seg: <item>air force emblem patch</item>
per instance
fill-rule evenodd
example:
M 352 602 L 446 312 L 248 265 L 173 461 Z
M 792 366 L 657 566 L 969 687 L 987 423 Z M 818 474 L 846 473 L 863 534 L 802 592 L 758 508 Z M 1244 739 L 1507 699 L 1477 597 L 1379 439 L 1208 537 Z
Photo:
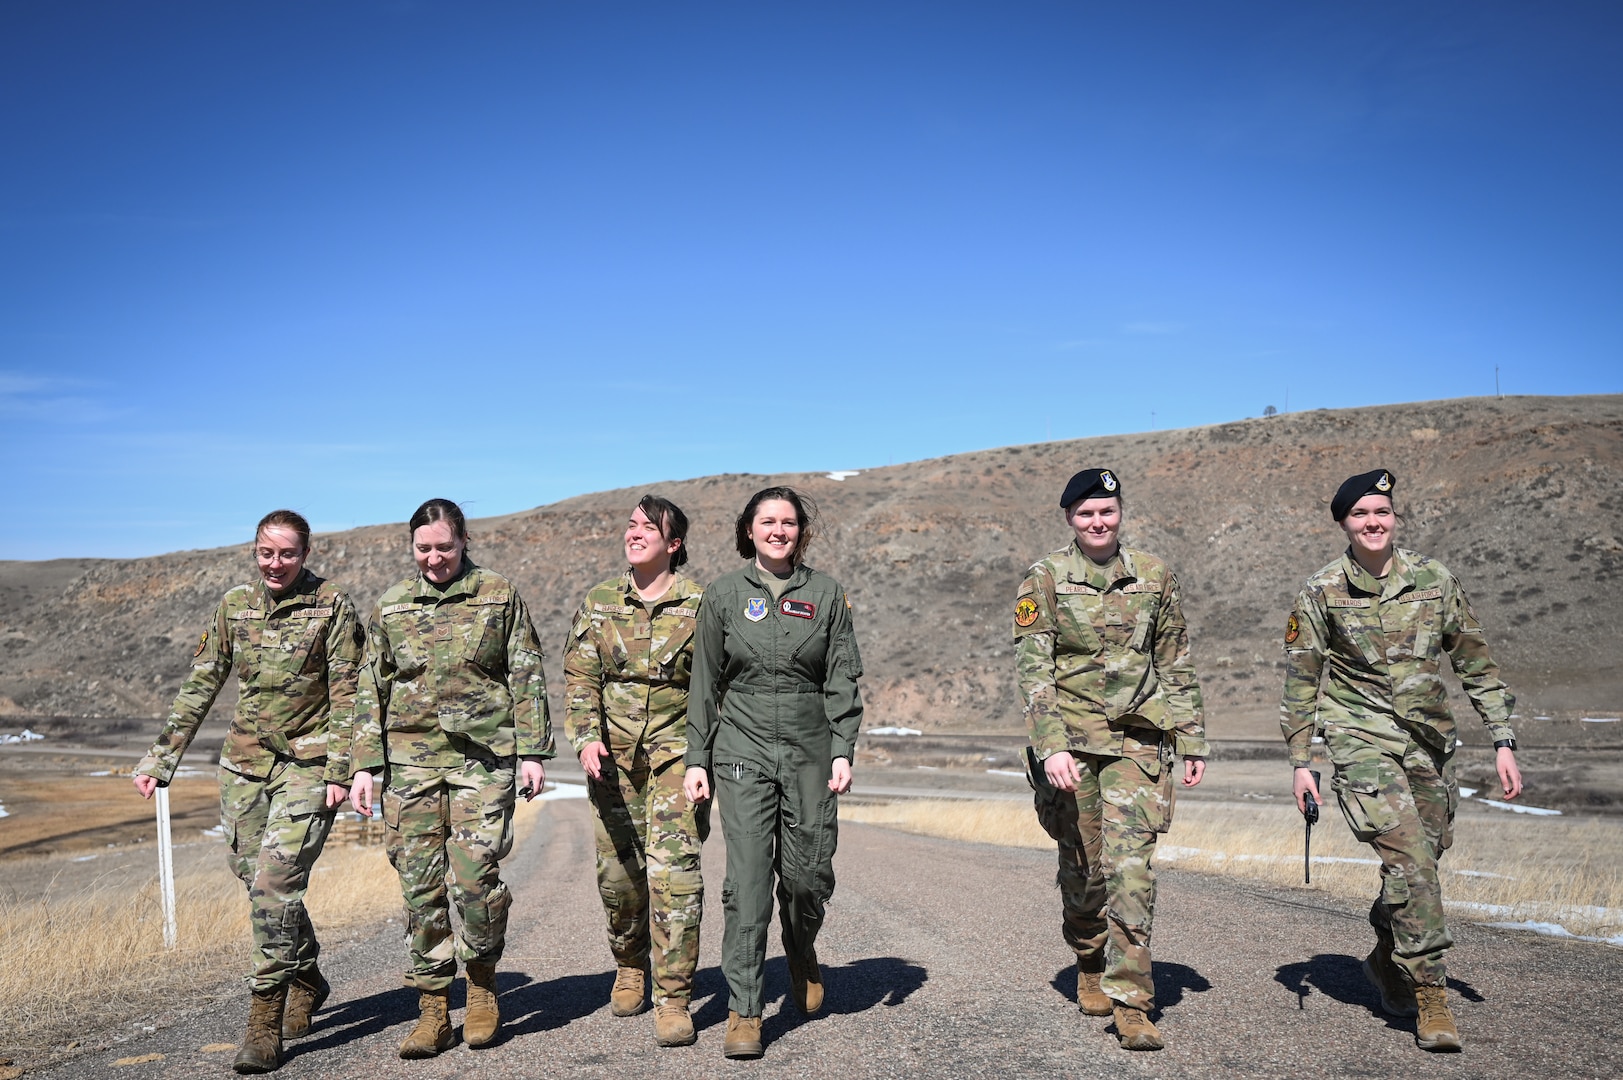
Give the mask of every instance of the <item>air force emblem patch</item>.
M 751 597 L 747 599 L 744 613 L 746 618 L 753 622 L 758 622 L 765 618 L 768 610 L 765 598 L 761 597 Z
M 1115 492 L 1118 486 L 1117 480 L 1109 470 L 1102 470 L 1100 474 L 1100 483 L 1107 492 Z
M 1392 481 L 1389 474 L 1383 471 L 1381 475 L 1374 485 L 1376 490 L 1384 493 L 1390 491 L 1392 487 Z

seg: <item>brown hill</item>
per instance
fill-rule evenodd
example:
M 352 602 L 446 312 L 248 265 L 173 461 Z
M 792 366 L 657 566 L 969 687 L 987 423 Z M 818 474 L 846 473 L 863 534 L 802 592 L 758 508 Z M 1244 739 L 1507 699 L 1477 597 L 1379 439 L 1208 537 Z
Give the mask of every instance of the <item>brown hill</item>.
M 750 492 L 772 481 L 793 483 L 819 501 L 824 531 L 809 560 L 844 582 L 852 593 L 867 670 L 868 725 L 903 724 L 939 732 L 1016 730 L 1020 723 L 1009 632 L 1013 591 L 1028 564 L 1070 538 L 1055 504 L 1064 480 L 1077 468 L 1106 464 L 1121 474 L 1127 494 L 1127 541 L 1167 557 L 1180 575 L 1214 735 L 1269 736 L 1279 692 L 1280 638 L 1291 599 L 1306 577 L 1338 555 L 1344 544 L 1326 509 L 1335 484 L 1351 472 L 1386 466 L 1399 477 L 1400 545 L 1438 556 L 1462 577 L 1526 714 L 1619 713 L 1623 681 L 1616 664 L 1623 609 L 1623 395 L 1473 399 L 1293 414 L 1199 428 L 1008 447 L 866 471 L 839 481 L 817 474 L 730 474 L 587 495 L 472 525 L 474 556 L 519 583 L 546 646 L 556 708 L 561 681 L 559 654 L 571 613 L 588 586 L 618 569 L 621 522 L 641 491 L 655 489 L 681 504 L 692 517 L 693 572 L 703 581 L 735 567 L 730 521 Z M 245 546 L 135 559 L 0 563 L 0 712 L 27 715 L 130 717 L 162 714 L 184 676 L 198 634 L 223 590 L 254 575 Z M 412 571 L 403 524 L 318 536 L 311 567 L 345 585 L 364 612 L 388 584 Z

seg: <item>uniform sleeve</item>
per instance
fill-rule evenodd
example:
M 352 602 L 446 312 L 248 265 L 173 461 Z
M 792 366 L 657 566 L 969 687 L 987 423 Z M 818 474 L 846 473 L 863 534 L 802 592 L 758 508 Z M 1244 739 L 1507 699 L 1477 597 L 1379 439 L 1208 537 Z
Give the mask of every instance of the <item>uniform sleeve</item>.
M 215 611 L 211 629 L 205 633 L 194 658 L 192 670 L 182 685 L 163 728 L 154 744 L 134 770 L 138 774 L 154 777 L 164 786 L 171 781 L 182 756 L 190 744 L 229 676 L 233 661 L 233 648 L 224 600 Z
M 512 595 L 511 624 L 507 645 L 508 681 L 513 703 L 518 756 L 550 758 L 555 754 L 543 664 L 543 651 L 526 606 L 515 590 Z
M 1181 593 L 1175 574 L 1168 573 L 1161 602 L 1157 609 L 1154 654 L 1157 680 L 1164 689 L 1170 715 L 1173 721 L 1174 749 L 1181 756 L 1204 757 L 1210 754 L 1204 731 L 1203 699 L 1192 660 L 1188 630 L 1181 608 Z
M 356 612 L 348 597 L 341 594 L 335 598 L 333 618 L 328 628 L 327 653 L 327 681 L 329 708 L 328 729 L 328 759 L 325 775 L 326 782 L 347 785 L 351 775 L 350 758 L 357 693 L 365 652 L 363 631 Z
M 577 755 L 591 742 L 604 739 L 602 724 L 603 706 L 602 701 L 603 671 L 597 636 L 594 632 L 589 601 L 583 604 L 570 630 L 564 656 L 565 690 L 565 734 Z
M 384 736 L 392 686 L 396 668 L 390 643 L 382 624 L 381 609 L 375 607 L 366 630 L 366 660 L 359 670 L 353 716 L 349 767 L 351 776 L 362 771 L 374 772 L 385 766 Z
M 694 648 L 688 702 L 686 768 L 701 767 L 709 770 L 719 720 L 717 686 L 723 670 L 725 635 L 720 605 L 708 594 L 700 607 L 696 623 Z
M 1320 683 L 1328 641 L 1328 629 L 1320 596 L 1311 589 L 1303 589 L 1287 621 L 1284 637 L 1286 671 L 1280 711 L 1281 732 L 1287 744 L 1290 762 L 1293 768 L 1308 768 L 1312 763 L 1311 740 L 1316 733 Z
M 829 631 L 828 664 L 824 677 L 823 694 L 825 711 L 832 734 L 831 759 L 843 757 L 854 763 L 854 748 L 863 713 L 859 684 L 862 667 L 849 600 L 841 588 L 833 605 Z
M 1069 742 L 1058 700 L 1055 656 L 1057 636 L 1054 594 L 1050 574 L 1041 565 L 1033 568 L 1019 588 L 1014 607 L 1014 631 L 1018 686 L 1031 745 L 1039 760 L 1069 749 Z
M 1498 667 L 1490 655 L 1482 627 L 1476 619 L 1463 589 L 1454 580 L 1449 590 L 1442 643 L 1465 691 L 1494 741 L 1513 739 L 1514 735 L 1509 719 L 1514 710 L 1515 698 L 1500 677 Z

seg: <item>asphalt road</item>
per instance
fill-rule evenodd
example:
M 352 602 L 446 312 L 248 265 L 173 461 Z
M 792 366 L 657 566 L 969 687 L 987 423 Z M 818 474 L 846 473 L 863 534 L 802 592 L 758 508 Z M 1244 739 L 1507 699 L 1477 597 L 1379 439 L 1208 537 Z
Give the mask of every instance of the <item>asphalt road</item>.
M 724 845 L 714 834 L 704 856 L 710 890 L 695 1015 L 701 1038 L 694 1048 L 659 1049 L 653 1044 L 650 1015 L 617 1020 L 606 1008 L 612 974 L 595 887 L 587 806 L 578 800 L 551 802 L 505 869 L 517 897 L 500 984 L 505 1038 L 485 1051 L 458 1048 L 430 1061 L 401 1062 L 394 1052 L 415 1014 L 415 998 L 399 981 L 404 954 L 398 924 L 329 951 L 323 961 L 336 990 L 309 1037 L 293 1045 L 281 1077 L 497 1077 L 754 1075 L 808 1077 L 1197 1076 L 1314 1078 L 1327 1076 L 1612 1077 L 1623 1071 L 1614 1027 L 1623 1010 L 1623 951 L 1456 925 L 1452 995 L 1467 1047 L 1461 1055 L 1426 1055 L 1413 1047 L 1412 1022 L 1381 1017 L 1358 969 L 1371 938 L 1360 905 L 1203 875 L 1163 870 L 1155 940 L 1155 972 L 1165 1052 L 1130 1054 L 1118 1048 L 1108 1019 L 1085 1018 L 1075 1009 L 1073 969 L 1060 936 L 1051 855 L 1034 851 L 955 843 L 847 823 L 836 862 L 839 884 L 820 945 L 830 1003 L 824 1015 L 804 1020 L 787 1000 L 787 972 L 775 940 L 769 951 L 764 1059 L 729 1063 L 720 1054 L 727 994 L 718 966 Z M 210 1008 L 154 1017 L 155 1033 L 81 1055 L 39 1076 L 187 1077 L 227 1075 L 246 1014 L 246 992 L 230 989 Z M 160 1054 L 161 1060 L 117 1066 L 116 1059 Z

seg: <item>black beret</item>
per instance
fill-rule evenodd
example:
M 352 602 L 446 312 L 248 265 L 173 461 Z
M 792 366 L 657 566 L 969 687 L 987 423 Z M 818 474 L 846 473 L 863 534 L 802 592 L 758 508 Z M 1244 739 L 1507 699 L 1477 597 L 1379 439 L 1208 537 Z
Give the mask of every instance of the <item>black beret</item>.
M 1332 518 L 1338 522 L 1344 519 L 1356 503 L 1366 495 L 1375 494 L 1391 496 L 1395 488 L 1395 478 L 1388 470 L 1378 469 L 1348 478 L 1338 489 L 1331 503 Z
M 1065 488 L 1060 500 L 1061 507 L 1067 510 L 1081 500 L 1092 497 L 1122 497 L 1120 482 L 1110 469 L 1090 469 L 1079 472 L 1072 476 Z

